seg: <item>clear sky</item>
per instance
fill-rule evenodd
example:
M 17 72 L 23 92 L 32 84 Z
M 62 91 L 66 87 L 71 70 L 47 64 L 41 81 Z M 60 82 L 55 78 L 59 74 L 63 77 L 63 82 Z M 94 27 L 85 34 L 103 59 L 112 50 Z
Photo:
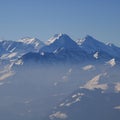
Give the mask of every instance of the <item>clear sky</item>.
M 53 35 L 57 33 L 65 33 L 69 35 L 74 39 L 77 39 L 83 37 L 87 34 L 88 34 L 103 42 L 111 42 L 120 46 L 120 0 L 0 0 L 0 38 L 3 39 L 9 39 L 16 40 L 27 36 L 40 38 L 38 39 L 42 40 L 46 40 Z

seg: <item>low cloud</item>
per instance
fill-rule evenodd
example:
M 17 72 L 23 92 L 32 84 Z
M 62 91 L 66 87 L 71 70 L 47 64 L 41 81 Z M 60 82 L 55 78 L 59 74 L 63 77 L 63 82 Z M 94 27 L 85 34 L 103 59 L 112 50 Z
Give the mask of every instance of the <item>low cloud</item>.
M 8 78 L 13 75 L 14 75 L 14 72 L 10 71 L 9 72 L 4 74 L 0 76 L 0 81 L 3 80 L 4 80 Z
M 57 112 L 49 116 L 50 119 L 53 120 L 55 119 L 53 118 L 62 119 L 66 119 L 68 116 L 66 114 L 59 111 L 60 112 Z

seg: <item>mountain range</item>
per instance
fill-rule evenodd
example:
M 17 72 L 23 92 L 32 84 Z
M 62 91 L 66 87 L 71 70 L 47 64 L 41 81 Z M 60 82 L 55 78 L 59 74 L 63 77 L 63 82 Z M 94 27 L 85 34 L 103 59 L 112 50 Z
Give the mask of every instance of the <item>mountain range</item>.
M 112 44 L 107 44 L 103 43 L 88 35 L 84 38 L 76 41 L 69 37 L 68 35 L 59 33 L 55 35 L 46 42 L 41 41 L 36 38 L 28 38 L 30 37 L 23 38 L 17 41 L 7 40 L 1 40 L 0 43 L 0 102 L 0 119 L 5 120 L 13 119 L 22 120 L 62 120 L 75 120 L 79 119 L 90 120 L 90 119 L 95 120 L 107 120 L 105 119 L 114 120 L 120 120 L 120 81 L 119 77 L 120 69 L 119 70 L 120 62 L 120 48 Z
M 34 61 L 35 60 L 39 62 L 50 62 L 54 63 L 56 62 L 60 62 L 62 63 L 63 61 L 67 63 L 79 63 L 83 61 L 105 61 L 105 62 L 109 60 L 114 58 L 117 62 L 118 61 L 120 60 L 120 55 L 119 57 L 120 52 L 120 48 L 112 44 L 106 44 L 99 41 L 88 35 L 84 38 L 76 41 L 72 40 L 68 35 L 64 34 L 56 34 L 45 43 L 42 43 L 41 47 L 40 47 L 36 50 L 38 51 L 37 53 L 34 49 L 30 51 L 31 50 L 25 50 L 28 52 L 22 56 L 21 56 L 20 60 L 21 58 L 23 62 L 30 60 Z M 34 47 L 35 49 L 35 46 Z
M 24 62 L 27 60 L 34 59 L 38 61 L 49 61 L 53 62 L 57 61 L 75 62 L 73 63 L 78 62 L 89 60 L 100 60 L 98 59 L 106 60 L 106 61 L 111 59 L 113 58 L 116 60 L 120 60 L 120 48 L 112 44 L 106 44 L 99 41 L 88 35 L 85 38 L 77 40 L 77 41 L 72 40 L 68 35 L 59 33 L 55 35 L 51 38 L 45 43 L 41 41 L 36 38 L 32 38 L 26 37 L 28 38 L 23 38 L 17 41 L 5 40 L 0 41 L 0 49 L 1 47 L 0 55 L 0 59 L 2 60 L 6 60 L 13 61 L 18 59 L 25 59 L 23 60 Z

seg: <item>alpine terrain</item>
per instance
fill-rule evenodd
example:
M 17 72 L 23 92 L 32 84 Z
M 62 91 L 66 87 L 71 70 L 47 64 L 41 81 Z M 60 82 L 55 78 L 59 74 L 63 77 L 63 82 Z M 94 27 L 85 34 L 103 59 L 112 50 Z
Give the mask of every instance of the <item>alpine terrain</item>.
M 12 40 L 0 40 L 0 105 L 0 119 L 3 120 L 68 120 L 120 120 L 120 68 L 120 48 L 111 43 L 106 44 L 102 42 L 97 40 L 89 35 L 81 39 L 75 41 L 66 34 L 59 33 L 61 34 L 56 34 L 47 41 L 45 42 L 38 40 L 40 39 L 27 37 L 16 41 Z

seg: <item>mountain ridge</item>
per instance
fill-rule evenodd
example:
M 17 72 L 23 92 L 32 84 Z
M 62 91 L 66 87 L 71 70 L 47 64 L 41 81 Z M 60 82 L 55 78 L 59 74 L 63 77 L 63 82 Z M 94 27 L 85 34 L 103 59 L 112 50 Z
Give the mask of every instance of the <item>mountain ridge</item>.
M 76 41 L 71 38 L 66 34 L 61 33 L 59 34 L 55 34 L 52 38 L 48 39 L 47 43 L 46 44 L 36 38 L 32 38 L 28 37 L 27 38 L 23 38 L 17 41 L 5 41 L 7 40 L 0 41 L 0 45 L 1 49 L 0 54 L 0 59 L 5 60 L 11 60 L 13 61 L 15 59 L 23 59 L 24 57 L 24 63 L 28 58 L 32 60 L 35 60 L 40 61 L 41 59 L 45 59 L 45 61 L 53 60 L 53 62 L 58 61 L 62 61 L 63 63 L 69 61 L 75 62 L 88 61 L 100 61 L 102 60 L 106 62 L 109 60 L 114 59 L 118 61 L 120 61 L 120 55 L 119 57 L 120 52 L 120 48 L 112 44 L 106 44 L 93 38 L 92 36 L 88 35 L 84 38 Z M 34 57 L 37 55 L 37 58 Z
M 119 53 L 120 55 L 120 48 L 114 45 L 115 46 L 111 45 L 111 46 L 97 40 L 89 35 L 88 34 L 85 38 L 81 39 L 83 40 L 75 41 L 68 36 L 67 34 L 63 34 L 59 33 L 61 34 L 56 34 L 51 38 L 48 40 L 48 44 L 47 44 L 40 49 L 38 53 L 38 55 L 42 55 L 41 58 L 42 60 L 45 56 L 44 55 L 51 53 L 53 54 L 52 59 L 54 59 L 53 62 L 57 61 L 59 59 L 63 61 L 61 62 L 65 62 L 66 60 L 70 61 L 74 61 L 74 63 L 75 63 L 88 60 L 96 61 L 102 61 L 100 60 L 107 61 L 113 59 L 120 60 Z M 48 60 L 50 58 L 51 60 L 51 56 L 47 57 Z M 25 59 L 25 54 L 24 56 L 24 61 Z M 32 58 L 32 56 L 28 58 Z M 40 60 L 39 58 L 38 62 Z M 28 56 L 27 54 L 26 56 Z M 36 59 L 35 57 L 34 59 Z M 29 54 L 30 56 L 30 53 Z

